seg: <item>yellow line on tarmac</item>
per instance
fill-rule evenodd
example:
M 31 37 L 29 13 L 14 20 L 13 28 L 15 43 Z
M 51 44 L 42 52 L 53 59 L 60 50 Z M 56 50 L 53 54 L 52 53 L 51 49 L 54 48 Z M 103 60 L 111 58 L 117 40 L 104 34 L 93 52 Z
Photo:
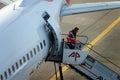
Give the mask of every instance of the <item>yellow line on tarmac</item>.
M 117 24 L 120 23 L 120 17 L 117 18 L 114 22 L 111 24 L 100 34 L 92 42 L 90 42 L 91 45 L 88 45 L 89 48 L 86 47 L 84 50 L 89 50 L 89 48 L 90 48 L 95 45 L 100 39 L 102 39 L 106 34 L 112 30 L 112 28 L 114 28 Z M 69 68 L 68 66 L 65 66 L 62 68 L 63 74 Z M 55 75 L 52 77 L 50 78 L 50 80 L 56 80 L 56 75 Z M 57 77 L 60 77 L 59 71 L 57 72 Z M 93 45 L 91 46 L 91 45 Z
M 117 18 L 112 24 L 111 24 L 100 34 L 92 42 L 90 42 L 91 45 L 88 45 L 89 48 L 86 47 L 84 50 L 89 50 L 89 48 L 91 48 L 94 45 L 95 45 L 99 40 L 102 39 L 105 35 L 112 30 L 112 28 L 114 28 L 119 23 L 120 23 L 120 17 Z M 92 46 L 91 46 L 92 45 Z
M 63 74 L 69 67 L 70 66 L 64 66 L 62 69 Z M 56 80 L 56 75 L 55 75 L 49 80 Z M 60 77 L 59 70 L 57 73 L 57 77 Z

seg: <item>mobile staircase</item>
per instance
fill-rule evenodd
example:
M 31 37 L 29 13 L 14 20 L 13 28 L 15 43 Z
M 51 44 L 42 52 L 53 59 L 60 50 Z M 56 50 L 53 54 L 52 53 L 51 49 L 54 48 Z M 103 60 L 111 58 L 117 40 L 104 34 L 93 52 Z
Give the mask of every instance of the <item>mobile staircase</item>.
M 93 58 L 93 57 L 88 54 L 81 63 L 82 64 L 73 65 L 75 64 L 70 64 L 70 67 L 78 72 L 78 73 L 83 74 L 85 75 L 83 76 L 85 76 L 91 80 L 120 80 L 120 75 L 103 64 L 97 60 Z M 80 48 L 77 48 L 79 45 L 83 45 L 81 46 L 81 50 L 86 46 L 81 44 L 82 43 L 77 43 L 76 46 L 77 44 L 76 48 L 79 49 Z M 120 67 L 116 65 L 107 59 L 110 63 L 118 67 L 119 69 Z M 75 55 L 78 57 L 80 56 Z M 64 47 L 65 49 L 67 48 L 65 47 Z M 67 44 L 66 42 L 65 44 Z M 105 58 L 104 56 L 103 58 Z
M 56 55 L 52 56 L 52 55 L 48 57 L 48 61 L 55 61 L 61 63 L 70 64 L 70 67 L 75 70 L 81 74 L 81 73 L 85 75 L 84 76 L 90 79 L 91 80 L 120 80 L 120 75 L 114 71 L 107 67 L 97 60 L 90 56 L 88 52 L 86 51 L 81 50 L 83 49 L 85 45 L 80 43 L 77 43 L 73 46 L 75 46 L 72 50 L 70 47 L 70 43 L 68 43 L 64 41 L 63 40 L 61 47 L 61 49 L 58 55 L 59 56 L 54 56 Z

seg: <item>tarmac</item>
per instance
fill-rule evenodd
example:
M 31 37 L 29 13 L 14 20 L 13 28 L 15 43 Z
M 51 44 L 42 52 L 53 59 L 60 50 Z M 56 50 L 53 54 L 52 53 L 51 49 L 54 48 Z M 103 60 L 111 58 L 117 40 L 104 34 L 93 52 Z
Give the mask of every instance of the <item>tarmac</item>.
M 1 3 L 0 4 L 0 9 L 4 7 L 5 5 Z

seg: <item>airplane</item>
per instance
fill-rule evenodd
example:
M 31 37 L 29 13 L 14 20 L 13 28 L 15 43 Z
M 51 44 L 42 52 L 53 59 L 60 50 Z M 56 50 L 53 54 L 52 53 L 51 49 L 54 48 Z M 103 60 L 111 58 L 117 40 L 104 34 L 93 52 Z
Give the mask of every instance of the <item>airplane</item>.
M 32 74 L 38 69 L 43 61 L 45 61 L 50 52 L 51 53 L 55 54 L 54 55 L 58 54 L 61 48 L 61 41 L 62 43 L 60 24 L 60 17 L 70 15 L 83 13 L 90 12 L 105 10 L 109 9 L 120 8 L 120 1 L 105 2 L 89 3 L 74 4 L 70 4 L 70 0 L 18 0 L 14 2 L 9 2 L 9 0 L 0 0 L 2 3 L 7 4 L 7 6 L 1 9 L 0 12 L 0 65 L 1 63 L 0 70 L 0 80 L 28 80 L 30 79 Z M 89 54 L 84 55 L 82 56 L 85 57 Z M 68 59 L 68 56 L 64 58 Z M 69 63 L 74 64 L 74 63 L 69 62 Z

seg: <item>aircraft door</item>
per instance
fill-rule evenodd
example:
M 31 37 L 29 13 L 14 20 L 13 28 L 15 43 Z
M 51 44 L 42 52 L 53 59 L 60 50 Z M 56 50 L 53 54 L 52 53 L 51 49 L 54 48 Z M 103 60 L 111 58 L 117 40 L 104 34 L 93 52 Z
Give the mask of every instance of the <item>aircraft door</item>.
M 55 55 L 56 55 L 56 54 L 58 50 L 58 40 L 57 35 L 53 27 L 54 26 L 50 26 L 52 25 L 48 22 L 48 20 L 50 17 L 50 15 L 46 12 L 44 12 L 42 16 L 46 23 L 45 26 L 46 32 L 48 33 L 49 41 L 50 39 L 49 43 L 50 41 L 49 55 L 51 53 Z

